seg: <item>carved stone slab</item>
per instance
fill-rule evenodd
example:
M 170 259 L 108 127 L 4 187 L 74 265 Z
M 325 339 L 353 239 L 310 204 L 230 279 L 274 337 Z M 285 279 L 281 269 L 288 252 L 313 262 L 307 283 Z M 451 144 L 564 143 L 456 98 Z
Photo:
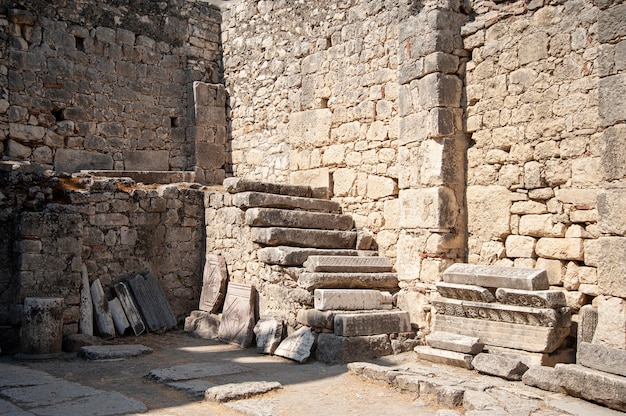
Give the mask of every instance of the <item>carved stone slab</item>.
M 207 254 L 204 268 L 203 279 L 203 285 L 199 305 L 199 309 L 210 313 L 215 313 L 221 308 L 225 295 L 227 281 L 228 277 L 226 261 L 223 256 L 215 254 Z
M 546 290 L 550 288 L 546 271 L 542 269 L 503 267 L 482 265 L 475 265 L 456 263 L 449 267 L 443 274 L 443 281 L 449 283 L 465 284 L 496 288 L 502 287 L 514 289 L 531 290 Z
M 506 305 L 495 303 L 487 303 L 466 301 L 462 301 L 438 297 L 432 301 L 437 314 L 443 314 L 471 318 L 505 322 L 536 326 L 546 326 L 569 327 L 571 323 L 571 311 L 566 307 L 558 309 L 538 308 L 533 308 L 510 305 Z
M 335 335 L 347 337 L 353 336 L 385 334 L 407 332 L 411 332 L 411 327 L 409 313 L 404 311 L 379 311 L 379 312 L 351 314 L 339 314 L 335 316 L 334 325 L 334 331 Z
M 163 291 L 157 279 L 149 274 L 145 276 L 138 275 L 127 282 L 134 297 L 137 306 L 143 317 L 145 322 L 150 330 L 154 332 L 170 329 L 176 327 L 177 322 Z
M 337 230 L 350 230 L 353 226 L 353 219 L 351 215 L 301 211 L 303 210 L 296 210 L 269 208 L 251 208 L 246 211 L 245 218 L 247 225 L 258 227 L 280 227 Z
M 121 304 L 117 297 L 109 301 L 109 305 L 114 324 L 116 330 L 119 335 L 123 335 L 130 326 L 129 322 L 125 314 Z
M 108 301 L 104 293 L 100 280 L 96 279 L 91 285 L 91 293 L 94 309 L 96 325 L 100 336 L 105 339 L 115 338 L 115 328 L 109 307 Z
M 310 328 L 306 327 L 302 327 L 296 331 L 291 335 L 284 339 L 274 353 L 275 355 L 280 356 L 294 360 L 303 364 L 310 357 L 311 349 L 315 341 L 315 337 L 312 333 Z
M 383 273 L 392 271 L 392 265 L 390 259 L 386 257 L 371 256 L 367 257 L 343 256 L 310 256 L 304 264 L 307 272 L 316 272 L 359 273 Z
M 254 309 L 255 301 L 255 290 L 253 286 L 229 282 L 228 285 L 218 335 L 219 339 L 244 348 L 251 346 L 253 338 L 253 330 L 255 323 Z
M 354 249 L 356 238 L 356 232 L 352 231 L 340 231 L 275 227 L 274 227 L 251 228 L 251 239 L 255 242 L 264 245 L 274 246 L 281 245 L 287 245 L 303 247 Z
M 586 342 L 579 342 L 577 352 L 577 363 L 586 367 L 626 377 L 626 350 L 614 348 L 599 344 L 593 344 Z
M 552 308 L 554 309 L 566 306 L 566 300 L 564 291 L 552 290 L 531 291 L 503 288 L 498 288 L 496 291 L 496 296 L 499 302 L 506 304 L 542 308 Z
M 314 308 L 321 311 L 330 310 L 357 310 L 380 309 L 392 309 L 392 295 L 388 292 L 382 292 L 377 290 L 361 289 L 316 289 L 314 292 Z
M 254 327 L 254 331 L 256 338 L 257 351 L 260 353 L 273 354 L 280 344 L 282 340 L 284 325 L 283 321 L 273 318 L 261 318 Z
M 93 305 L 90 288 L 87 268 L 83 263 L 81 270 L 82 279 L 80 297 L 80 306 L 79 313 L 80 311 L 79 333 L 93 336 Z
M 481 286 L 460 284 L 441 282 L 437 282 L 436 287 L 439 294 L 444 297 L 448 298 L 481 302 L 495 302 L 495 297 L 489 290 Z
M 312 290 L 320 288 L 347 288 L 370 289 L 380 289 L 385 290 L 396 289 L 398 285 L 397 273 L 308 273 L 306 272 L 301 274 L 298 280 L 298 285 L 302 288 L 308 290 Z
M 131 295 L 126 283 L 120 282 L 114 286 L 115 291 L 128 320 L 131 328 L 136 336 L 141 334 L 146 331 L 145 325 L 137 308 L 134 300 Z

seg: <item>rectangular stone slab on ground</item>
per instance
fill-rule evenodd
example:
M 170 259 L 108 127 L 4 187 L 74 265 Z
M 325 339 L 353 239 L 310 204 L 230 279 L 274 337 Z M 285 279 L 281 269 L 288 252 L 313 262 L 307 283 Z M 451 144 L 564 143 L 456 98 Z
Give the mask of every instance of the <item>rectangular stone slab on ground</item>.
M 253 286 L 230 282 L 228 285 L 220 324 L 218 334 L 219 339 L 239 346 L 242 348 L 247 348 L 252 344 L 253 336 L 253 330 L 255 323 L 255 309 L 254 305 L 255 301 L 255 290 Z
M 564 328 L 560 327 L 533 326 L 511 323 L 436 314 L 432 330 L 457 333 L 464 335 L 478 337 L 487 345 L 492 345 L 534 352 L 552 352 L 563 345 L 564 340 L 570 333 L 569 327 Z
M 139 275 L 129 280 L 128 283 L 138 308 L 142 315 L 145 322 L 150 330 L 155 332 L 170 329 L 176 327 L 177 323 L 163 290 L 155 277 L 151 275 Z
M 255 242 L 264 245 L 276 246 L 279 245 L 287 245 L 304 247 L 325 248 L 354 249 L 356 240 L 356 232 L 352 231 L 341 231 L 275 227 L 251 228 L 251 239 Z
M 143 321 L 126 283 L 120 282 L 114 286 L 115 291 L 128 320 L 132 330 L 136 336 L 142 334 L 146 329 Z
M 476 285 L 486 287 L 497 288 L 502 287 L 514 289 L 531 290 L 545 290 L 549 289 L 549 284 L 546 270 L 540 269 L 505 267 L 456 263 L 444 271 L 443 277 L 443 281 L 449 283 Z
M 482 353 L 473 358 L 472 364 L 476 370 L 483 373 L 500 377 L 509 380 L 514 380 L 518 381 L 522 379 L 523 374 L 528 370 L 527 366 L 517 359 L 496 355 L 486 353 Z
M 108 302 L 103 290 L 100 280 L 96 279 L 91 285 L 91 293 L 94 309 L 96 324 L 99 334 L 102 338 L 106 339 L 115 338 L 115 328 L 109 307 Z
M 577 363 L 586 367 L 626 377 L 626 350 L 614 348 L 599 344 L 594 344 L 586 342 L 579 342 L 577 350 Z
M 322 288 L 342 288 L 375 289 L 390 290 L 397 289 L 398 285 L 397 273 L 308 273 L 306 272 L 301 274 L 298 280 L 298 286 L 307 290 L 312 290 Z
M 357 310 L 392 309 L 392 295 L 388 292 L 382 292 L 377 290 L 363 289 L 315 289 L 314 294 L 314 308 L 321 311 L 332 310 Z
M 353 226 L 353 221 L 352 216 L 348 215 L 330 213 L 310 212 L 299 210 L 293 210 L 273 208 L 251 208 L 246 211 L 245 220 L 247 225 L 257 227 L 279 227 L 332 230 L 350 230 Z
M 228 277 L 226 261 L 223 256 L 211 253 L 207 253 L 203 274 L 203 282 L 199 304 L 199 310 L 205 311 L 211 313 L 216 313 L 222 306 L 225 295 L 227 281 Z
M 409 332 L 411 331 L 410 317 L 408 312 L 402 311 L 377 311 L 370 313 L 357 313 L 341 314 L 335 315 L 334 324 L 334 334 L 338 336 L 345 336 L 343 337 L 370 335 Z
M 576 363 L 576 351 L 572 348 L 568 348 L 564 346 L 550 353 L 530 352 L 517 349 L 507 348 L 490 345 L 485 349 L 489 354 L 496 355 L 501 355 L 506 357 L 513 358 L 520 361 L 530 368 L 540 366 L 546 366 L 553 367 L 559 363 Z
M 357 273 L 383 273 L 392 271 L 392 265 L 390 259 L 386 257 L 371 256 L 367 257 L 343 256 L 322 256 L 314 255 L 309 257 L 303 265 L 307 272 Z
M 554 309 L 566 306 L 566 299 L 563 291 L 553 290 L 530 291 L 505 288 L 498 288 L 496 291 L 496 297 L 498 301 L 504 304 L 523 306 L 542 308 L 552 308 Z
M 311 329 L 307 327 L 302 327 L 283 340 L 274 352 L 275 355 L 284 357 L 302 363 L 306 362 L 311 353 L 311 350 L 315 341 L 315 337 L 312 333 Z
M 242 192 L 234 195 L 232 201 L 235 206 L 243 209 L 257 207 L 293 209 L 301 209 L 307 211 L 335 213 L 341 213 L 341 208 L 340 204 L 334 201 L 272 194 L 256 192 Z

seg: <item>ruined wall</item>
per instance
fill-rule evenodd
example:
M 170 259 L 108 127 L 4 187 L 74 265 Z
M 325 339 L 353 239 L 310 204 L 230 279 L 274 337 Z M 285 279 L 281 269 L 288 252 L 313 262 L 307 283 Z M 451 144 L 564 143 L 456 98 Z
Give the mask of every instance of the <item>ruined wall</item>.
M 0 112 L 0 153 L 9 157 L 53 166 L 58 171 L 74 172 L 83 169 L 148 170 L 194 170 L 197 131 L 194 127 L 193 81 L 216 83 L 222 78 L 219 47 L 220 11 L 204 2 L 172 0 L 168 2 L 136 1 L 93 2 L 73 1 L 6 1 L 0 2 L 0 27 L 4 37 L 3 42 Z

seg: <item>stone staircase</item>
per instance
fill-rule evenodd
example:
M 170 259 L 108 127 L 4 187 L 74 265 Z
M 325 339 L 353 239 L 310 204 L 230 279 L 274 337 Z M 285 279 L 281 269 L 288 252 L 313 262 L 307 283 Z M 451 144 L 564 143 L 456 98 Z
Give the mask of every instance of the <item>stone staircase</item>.
M 391 261 L 371 249 L 371 234 L 354 230 L 352 217 L 342 213 L 339 203 L 327 199 L 326 189 L 315 189 L 308 186 L 282 185 L 252 181 L 240 178 L 229 178 L 224 181 L 224 189 L 232 195 L 233 204 L 245 211 L 245 224 L 251 228 L 251 239 L 262 247 L 257 252 L 259 260 L 267 264 L 288 267 L 297 278 L 297 285 L 313 294 L 314 308 L 302 307 L 297 317 L 298 322 L 317 333 L 315 357 L 323 362 L 350 362 L 383 356 L 411 349 L 414 345 L 409 314 L 394 307 L 392 293 L 399 291 L 397 276 L 392 270 Z

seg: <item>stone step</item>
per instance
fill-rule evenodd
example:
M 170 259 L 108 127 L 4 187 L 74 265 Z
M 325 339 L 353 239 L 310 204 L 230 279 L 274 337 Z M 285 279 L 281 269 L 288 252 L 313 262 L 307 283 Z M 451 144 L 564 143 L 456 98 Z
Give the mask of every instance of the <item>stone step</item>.
M 466 354 L 470 354 L 475 355 L 479 353 L 483 350 L 484 344 L 479 338 L 460 335 L 455 333 L 436 331 L 426 336 L 426 341 L 429 346 L 437 349 L 441 349 Z
M 390 259 L 386 257 L 372 257 L 336 256 L 310 256 L 307 261 L 303 264 L 307 272 L 322 272 L 345 273 L 383 273 L 392 271 L 392 265 Z
M 436 285 L 437 292 L 444 297 L 454 299 L 474 301 L 485 302 L 495 302 L 495 296 L 487 289 L 481 286 L 460 284 L 441 282 L 437 282 Z
M 341 208 L 340 204 L 334 201 L 319 199 L 289 196 L 266 193 L 254 192 L 244 192 L 233 195 L 232 201 L 234 205 L 240 208 L 245 209 L 257 207 L 266 208 L 298 209 L 306 211 L 336 213 L 341 213 Z
M 334 322 L 334 334 L 338 336 L 342 336 L 346 337 L 395 333 L 410 332 L 411 328 L 409 313 L 405 311 L 378 311 L 370 313 L 352 313 L 335 315 Z
M 613 409 L 621 411 L 626 411 L 626 377 L 624 377 L 588 368 L 575 364 L 557 364 L 555 367 L 558 384 L 570 395 L 601 404 Z
M 388 292 L 382 292 L 377 290 L 363 289 L 316 289 L 314 292 L 314 308 L 321 311 L 332 310 L 355 310 L 392 309 L 392 295 Z
M 393 290 L 398 289 L 398 281 L 396 273 L 312 273 L 306 272 L 301 274 L 298 280 L 298 285 L 302 288 L 311 291 L 315 289 L 327 288 L 350 289 L 370 289 Z
M 353 249 L 355 246 L 357 233 L 353 231 L 341 231 L 291 228 L 273 227 L 263 228 L 251 228 L 251 237 L 254 242 L 259 244 L 273 246 L 286 245 L 300 247 L 326 248 L 349 249 Z
M 437 314 L 434 321 L 432 330 L 457 333 L 462 335 L 478 337 L 484 344 L 523 350 L 533 352 L 552 352 L 562 346 L 565 339 L 569 334 L 569 327 L 553 327 L 524 325 L 512 323 Z
M 418 358 L 427 361 L 458 367 L 465 368 L 470 370 L 473 369 L 472 362 L 474 355 L 453 351 L 435 348 L 428 346 L 416 346 L 414 350 Z
M 251 208 L 246 211 L 245 220 L 247 225 L 255 227 L 280 227 L 331 230 L 352 230 L 354 221 L 350 215 L 315 212 L 310 212 L 298 210 L 290 210 L 274 208 Z
M 338 249 L 327 249 L 307 248 L 287 246 L 277 246 L 275 247 L 267 247 L 260 249 L 257 253 L 259 260 L 269 264 L 273 264 L 285 266 L 302 266 L 309 257 L 314 255 L 323 256 L 377 256 L 378 252 L 370 250 Z
M 223 186 L 226 191 L 230 193 L 240 193 L 250 191 L 272 194 L 309 198 L 328 199 L 328 188 L 315 188 L 305 185 L 280 184 L 257 181 L 236 177 L 226 178 L 223 182 Z
M 549 284 L 546 271 L 542 269 L 522 268 L 505 267 L 456 263 L 444 271 L 443 278 L 443 282 L 460 284 L 475 285 L 492 288 L 499 288 L 501 287 L 513 289 L 532 290 L 545 290 L 549 289 Z

